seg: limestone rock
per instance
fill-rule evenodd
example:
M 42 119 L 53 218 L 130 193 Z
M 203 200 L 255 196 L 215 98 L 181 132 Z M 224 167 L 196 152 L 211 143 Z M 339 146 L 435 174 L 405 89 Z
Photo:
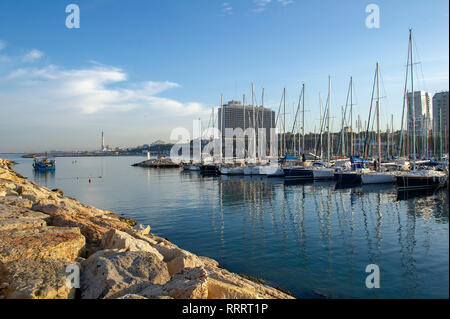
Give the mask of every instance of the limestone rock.
M 294 299 L 293 297 L 271 287 L 248 280 L 236 274 L 231 273 L 224 269 L 206 266 L 205 268 L 208 274 L 208 298 L 211 299 Z
M 135 238 L 138 239 L 142 240 L 148 243 L 152 246 L 154 246 L 158 244 L 158 243 L 155 239 L 151 238 L 154 236 L 151 234 L 150 233 L 145 235 L 140 233 L 141 232 L 134 230 L 136 229 L 123 229 L 123 231 Z
M 207 273 L 202 267 L 197 267 L 199 268 L 187 269 L 180 273 L 173 276 L 169 282 L 163 286 L 152 285 L 137 294 L 153 299 L 159 296 L 169 296 L 175 299 L 206 299 L 208 296 Z
M 170 276 L 168 272 L 166 264 L 152 253 L 141 251 L 123 251 L 111 250 L 109 251 L 100 251 L 89 257 L 83 264 L 84 269 L 81 278 L 82 298 L 88 299 L 109 298 L 117 298 L 129 294 L 134 294 L 136 289 L 144 286 L 153 285 L 163 285 L 170 280 Z
M 118 299 L 149 299 L 147 298 L 146 297 L 134 294 L 128 294 L 126 295 L 125 295 L 121 297 L 117 298 Z
M 140 235 L 147 235 L 149 234 L 151 229 L 149 225 L 145 226 L 141 224 L 139 224 L 133 227 L 133 229 Z
M 22 207 L 27 208 L 31 208 L 33 204 L 30 200 L 15 196 L 6 196 L 4 197 L 0 197 L 0 204 Z
M 75 289 L 66 284 L 66 278 L 68 274 L 65 267 L 74 263 L 64 259 L 32 258 L 25 258 L 7 263 L 3 266 L 0 275 L 0 281 L 5 283 L 4 288 L 2 292 L 5 297 L 9 299 L 69 299 L 75 297 Z
M 0 231 L 6 231 L 10 230 L 37 227 L 41 227 L 46 226 L 46 222 L 49 220 L 49 216 L 45 214 L 37 212 L 32 211 L 26 208 L 1 204 L 0 205 Z
M 100 246 L 103 249 L 124 249 L 128 251 L 144 251 L 153 253 L 156 256 L 162 261 L 164 258 L 160 253 L 147 242 L 133 237 L 127 233 L 117 230 L 113 229 L 104 234 Z
M 64 192 L 60 189 L 52 189 L 52 192 L 55 192 L 59 197 L 63 197 L 64 196 Z
M 29 258 L 38 257 L 43 258 L 66 259 L 73 262 L 83 251 L 85 244 L 85 238 L 80 233 L 79 229 L 75 228 L 43 227 L 38 228 L 29 228 L 18 230 L 0 231 L 0 262 L 3 263 L 24 258 Z
M 172 275 L 179 273 L 188 268 L 194 268 L 203 266 L 203 262 L 195 255 L 186 251 L 182 250 L 181 250 L 179 254 L 166 265 L 168 265 L 169 273 Z
M 172 276 L 173 275 L 180 272 L 186 268 L 194 268 L 203 266 L 203 262 L 195 255 L 187 251 L 183 250 L 172 244 L 168 245 L 164 243 L 160 243 L 154 246 L 163 257 L 168 266 L 169 272 Z

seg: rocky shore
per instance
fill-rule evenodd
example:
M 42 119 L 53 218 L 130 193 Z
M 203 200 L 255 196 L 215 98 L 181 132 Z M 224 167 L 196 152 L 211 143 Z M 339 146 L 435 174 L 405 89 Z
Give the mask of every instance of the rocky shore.
M 116 216 L 111 212 L 84 205 L 72 198 L 64 196 L 61 190 L 50 190 L 27 180 L 14 171 L 12 162 L 0 158 L 0 298 L 53 299 L 69 299 L 73 298 L 94 299 L 106 298 L 123 299 L 268 299 L 276 298 L 289 299 L 293 297 L 281 291 L 225 270 L 216 261 L 206 257 L 197 256 L 150 232 L 150 226 L 136 225 L 136 221 Z

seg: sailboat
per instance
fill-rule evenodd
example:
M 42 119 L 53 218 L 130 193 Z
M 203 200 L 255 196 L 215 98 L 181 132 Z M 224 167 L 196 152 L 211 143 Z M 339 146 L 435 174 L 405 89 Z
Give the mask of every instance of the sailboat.
M 405 174 L 397 176 L 397 185 L 399 190 L 429 189 L 439 188 L 445 186 L 448 178 L 444 172 L 432 170 L 420 170 L 416 169 L 416 141 L 415 137 L 416 133 L 415 126 L 416 116 L 415 112 L 414 79 L 414 66 L 413 53 L 412 30 L 411 28 L 409 31 L 409 44 L 407 66 L 406 74 L 408 75 L 408 67 L 410 67 L 410 75 L 412 98 L 411 104 L 412 118 L 412 137 L 413 159 L 413 170 Z
M 395 183 L 397 177 L 391 172 L 382 172 L 381 169 L 381 144 L 380 121 L 380 98 L 379 75 L 379 64 L 377 61 L 376 68 L 377 90 L 376 113 L 377 122 L 378 150 L 378 158 L 376 168 L 375 166 L 376 171 L 366 171 L 361 173 L 361 180 L 362 184 L 374 184 Z

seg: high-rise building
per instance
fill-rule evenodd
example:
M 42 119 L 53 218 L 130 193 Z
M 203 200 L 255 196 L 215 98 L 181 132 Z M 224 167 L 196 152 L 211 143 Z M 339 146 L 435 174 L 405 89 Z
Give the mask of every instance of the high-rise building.
M 424 91 L 414 91 L 414 110 L 412 104 L 413 96 L 411 92 L 407 93 L 408 116 L 408 127 L 409 135 L 421 136 L 422 137 L 429 135 L 432 129 L 432 101 L 429 93 Z M 414 131 L 413 128 L 413 109 L 415 114 Z
M 101 140 L 101 151 L 104 151 L 105 150 L 104 137 L 104 131 L 102 131 Z
M 433 95 L 433 130 L 435 136 L 441 135 L 446 136 L 449 131 L 449 92 L 448 91 L 444 92 L 440 92 Z
M 266 137 L 270 137 L 270 129 L 275 127 L 275 113 L 273 110 L 259 106 L 243 106 L 239 101 L 231 101 L 218 110 L 218 117 L 219 129 L 225 135 L 225 131 L 221 127 L 234 129 L 239 128 L 243 129 L 244 131 L 249 128 L 266 128 Z M 223 115 L 223 122 L 222 119 L 222 113 Z

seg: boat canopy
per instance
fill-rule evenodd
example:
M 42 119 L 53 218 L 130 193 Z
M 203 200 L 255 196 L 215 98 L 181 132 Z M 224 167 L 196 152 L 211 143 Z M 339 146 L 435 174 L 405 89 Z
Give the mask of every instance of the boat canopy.
M 300 159 L 299 158 L 287 155 L 281 159 L 281 161 L 282 163 L 287 162 L 293 162 L 300 161 Z

